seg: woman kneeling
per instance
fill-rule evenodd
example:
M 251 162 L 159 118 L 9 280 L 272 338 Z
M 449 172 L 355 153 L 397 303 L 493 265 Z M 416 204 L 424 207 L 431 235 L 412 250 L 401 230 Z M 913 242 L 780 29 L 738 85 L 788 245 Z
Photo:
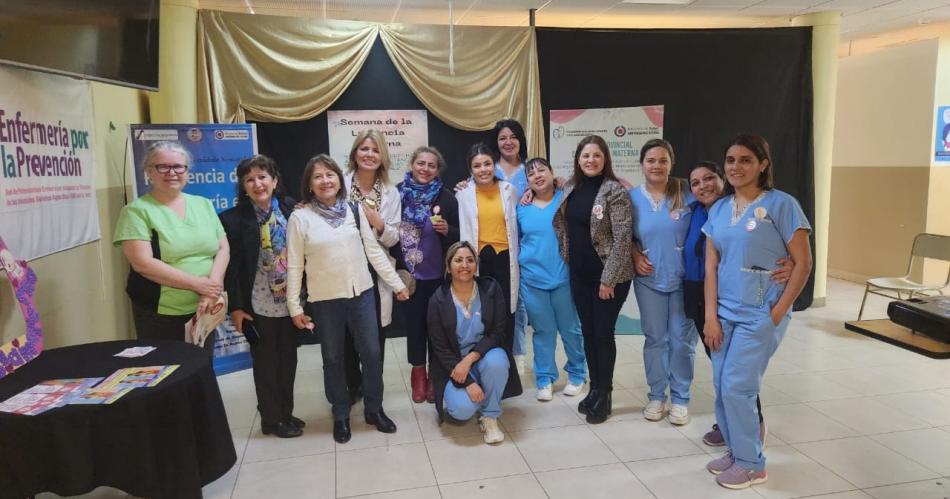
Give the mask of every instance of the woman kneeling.
M 476 412 L 480 413 L 479 422 L 486 444 L 501 443 L 505 438 L 496 421 L 501 414 L 501 399 L 521 394 L 522 389 L 512 356 L 512 337 L 507 333 L 506 322 L 510 318 L 500 286 L 491 277 L 476 277 L 478 266 L 476 252 L 470 243 L 463 241 L 452 245 L 446 253 L 446 267 L 450 282 L 438 289 L 429 302 L 428 315 L 428 332 L 435 359 L 432 365 L 432 375 L 436 398 L 435 402 L 441 423 L 444 409 L 455 420 L 464 421 L 470 419 Z

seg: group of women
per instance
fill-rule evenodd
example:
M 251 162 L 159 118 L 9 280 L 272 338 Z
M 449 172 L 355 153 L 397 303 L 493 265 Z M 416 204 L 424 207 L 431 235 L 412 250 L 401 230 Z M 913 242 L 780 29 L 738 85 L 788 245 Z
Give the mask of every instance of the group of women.
M 608 144 L 598 135 L 584 137 L 575 150 L 572 176 L 558 180 L 545 158 L 527 159 L 524 130 L 515 120 L 499 121 L 492 144 L 474 144 L 466 158 L 470 177 L 449 190 L 440 178 L 446 163 L 436 148 L 420 147 L 412 154 L 405 177 L 395 186 L 389 180 L 390 161 L 384 135 L 371 129 L 356 136 L 345 173 L 330 156 L 319 154 L 306 164 L 298 202 L 285 195 L 283 180 L 273 160 L 259 155 L 243 160 L 237 167 L 239 203 L 216 219 L 209 201 L 182 193 L 191 159 L 178 143 L 152 144 L 142 164 L 153 188 L 122 211 L 115 238 L 133 266 L 128 288 L 139 337 L 181 337 L 181 325 L 227 290 L 232 322 L 250 341 L 262 432 L 287 438 L 301 435 L 305 423 L 292 415 L 297 330 L 316 329 L 321 342 L 326 396 L 332 407 L 334 440 L 342 443 L 351 439 L 350 408 L 362 396 L 365 421 L 385 433 L 397 431 L 383 410 L 383 327 L 390 322 L 393 299 L 404 301 L 412 401 L 434 403 L 440 419 L 467 420 L 477 414 L 486 443 L 502 442 L 501 399 L 520 394 L 527 322 L 533 326 L 534 371 L 538 401 L 551 400 L 560 373 L 554 357 L 559 333 L 566 355 L 564 396 L 580 395 L 589 376 L 589 389 L 577 408 L 591 425 L 603 422 L 611 415 L 614 366 L 617 360 L 614 326 L 632 285 L 637 298 L 645 340 L 643 355 L 649 393 L 644 418 L 687 424 L 696 337 L 701 335 L 713 365 L 717 423 L 703 441 L 728 450 L 706 467 L 724 487 L 742 488 L 765 480 L 764 425 L 757 396 L 764 372 L 788 325 L 790 309 L 810 273 L 809 224 L 794 198 L 772 187 L 773 166 L 767 142 L 757 135 L 741 134 L 726 146 L 725 172 L 712 162 L 701 162 L 690 170 L 688 185 L 672 177 L 674 148 L 664 140 L 649 140 L 639 152 L 645 183 L 628 190 L 614 172 Z

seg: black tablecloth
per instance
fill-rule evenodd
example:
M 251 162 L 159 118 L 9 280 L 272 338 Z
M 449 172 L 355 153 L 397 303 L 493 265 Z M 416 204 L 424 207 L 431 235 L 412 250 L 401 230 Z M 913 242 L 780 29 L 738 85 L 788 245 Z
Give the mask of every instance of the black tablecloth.
M 155 498 L 201 498 L 201 487 L 226 473 L 236 461 L 236 455 L 219 389 L 207 352 L 179 341 L 147 341 L 118 341 L 82 345 L 45 351 L 30 363 L 0 380 L 0 402 L 44 380 L 63 378 L 104 377 L 120 368 L 159 365 L 180 364 L 179 368 L 155 387 L 136 388 L 111 405 L 68 405 L 33 417 L 0 413 L 0 497 L 23 498 L 46 490 L 63 496 L 87 493 L 98 486 L 110 486 L 140 497 Z M 158 347 L 143 357 L 128 359 L 113 356 L 127 347 L 147 345 Z

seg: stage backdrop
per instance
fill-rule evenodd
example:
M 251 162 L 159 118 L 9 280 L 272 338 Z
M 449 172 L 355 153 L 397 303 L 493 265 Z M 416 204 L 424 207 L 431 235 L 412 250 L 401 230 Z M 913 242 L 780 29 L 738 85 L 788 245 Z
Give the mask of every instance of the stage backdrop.
M 685 177 L 691 164 L 699 160 L 712 160 L 722 164 L 725 143 L 738 132 L 747 131 L 764 135 L 772 147 L 776 187 L 789 193 L 798 199 L 810 221 L 814 222 L 814 181 L 812 113 L 811 27 L 802 28 L 670 30 L 596 30 L 541 28 L 537 30 L 542 103 L 547 125 L 551 110 L 647 106 L 660 104 L 664 106 L 663 136 L 673 144 L 676 153 L 674 175 Z M 796 310 L 806 307 L 812 303 L 813 275 L 796 304 Z
M 92 104 L 89 83 L 66 77 L 0 66 L 0 192 L 0 233 L 13 253 L 20 259 L 31 260 L 99 239 L 100 235 L 94 177 L 95 168 L 92 129 Z
M 235 173 L 236 166 L 241 159 L 257 153 L 255 127 L 251 124 L 196 125 L 192 124 L 157 124 L 153 125 L 130 125 L 129 165 L 135 180 L 133 197 L 144 195 L 149 189 L 141 164 L 148 146 L 156 141 L 165 140 L 178 141 L 191 153 L 193 162 L 188 172 L 189 179 L 184 192 L 209 198 L 218 213 L 235 206 L 237 198 L 236 188 L 238 183 Z M 237 333 L 230 320 L 226 319 L 217 329 L 214 358 L 214 371 L 219 375 L 251 367 L 249 346 L 243 335 Z

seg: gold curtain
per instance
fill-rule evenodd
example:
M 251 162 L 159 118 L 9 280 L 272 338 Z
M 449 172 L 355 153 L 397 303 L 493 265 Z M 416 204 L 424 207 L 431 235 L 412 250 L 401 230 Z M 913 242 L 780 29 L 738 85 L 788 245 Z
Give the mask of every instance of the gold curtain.
M 530 156 L 545 156 L 545 140 L 540 99 L 539 73 L 534 29 L 529 27 L 498 27 L 454 26 L 454 76 L 449 72 L 449 26 L 384 24 L 379 32 L 392 61 L 411 90 L 428 109 L 446 123 L 464 130 L 490 130 L 496 121 L 503 118 L 514 118 L 524 125 Z
M 336 21 L 205 11 L 200 11 L 198 26 L 198 117 L 201 122 L 241 123 L 249 119 L 268 122 L 304 121 L 323 112 L 344 92 L 362 67 L 377 36 L 379 25 L 375 23 Z
M 501 118 L 514 118 L 524 125 L 528 141 L 528 155 L 543 156 L 545 151 L 535 33 L 531 27 L 494 27 L 454 26 L 454 76 L 449 71 L 449 26 L 385 24 L 229 13 L 199 10 L 198 35 L 198 117 L 201 122 L 238 123 L 248 120 L 279 122 L 306 120 L 321 113 L 339 98 L 362 67 L 379 32 L 392 61 L 409 87 L 428 110 L 450 125 L 465 130 L 488 130 Z

